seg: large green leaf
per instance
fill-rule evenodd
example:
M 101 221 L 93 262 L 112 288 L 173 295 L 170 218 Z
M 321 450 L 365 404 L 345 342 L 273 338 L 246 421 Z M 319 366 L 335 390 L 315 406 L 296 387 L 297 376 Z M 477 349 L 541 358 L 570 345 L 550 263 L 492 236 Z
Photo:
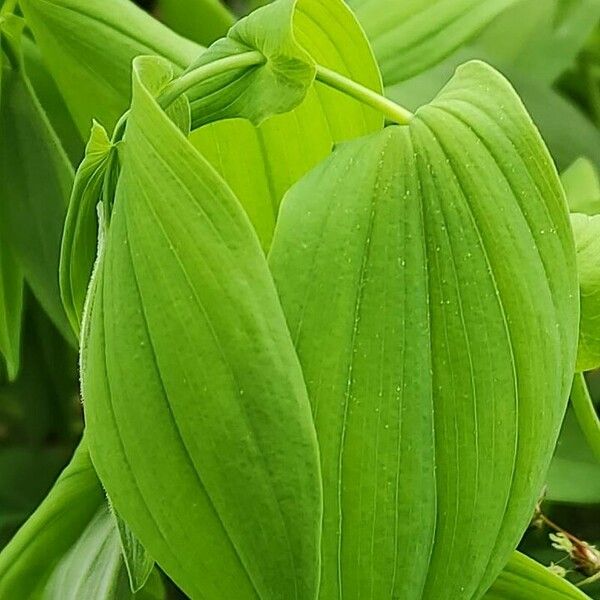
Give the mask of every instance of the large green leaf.
M 157 0 L 154 11 L 160 20 L 177 33 L 200 44 L 207 45 L 226 34 L 228 29 L 234 22 L 235 18 L 220 0 Z
M 135 61 L 133 103 L 120 155 L 122 166 L 112 215 L 84 317 L 82 383 L 88 435 L 93 461 L 115 507 L 160 566 L 193 598 L 314 598 L 318 577 L 321 494 L 316 437 L 302 375 L 263 253 L 245 213 L 223 181 L 161 110 L 151 95 L 164 80 L 165 64 L 154 58 Z
M 20 6 L 42 52 L 44 59 L 62 94 L 82 135 L 87 136 L 94 118 L 110 130 L 129 104 L 131 92 L 130 80 L 131 64 L 134 57 L 143 54 L 157 54 L 167 58 L 177 65 L 185 67 L 200 53 L 201 47 L 178 36 L 127 0 L 20 0 Z
M 575 360 L 578 314 L 574 248 L 562 188 L 543 142 L 509 83 L 489 67 L 475 61 L 463 67 L 432 103 L 419 109 L 407 127 L 388 127 L 384 132 L 343 145 L 288 192 L 283 202 L 269 260 L 305 376 L 320 444 L 324 493 L 321 598 L 397 597 L 453 600 L 480 596 L 497 576 L 527 526 L 542 486 L 565 408 Z
M 377 57 L 386 85 L 393 85 L 425 70 L 443 59 L 474 36 L 503 11 L 520 0 L 356 0 L 350 4 L 356 7 L 356 13 L 367 34 Z
M 590 600 L 586 594 L 568 582 L 549 571 L 547 568 L 521 553 L 514 553 L 501 574 L 484 596 L 484 600 Z
M 0 121 L 0 175 L 4 183 L 0 208 L 2 235 L 22 269 L 26 280 L 48 314 L 67 339 L 73 339 L 61 302 L 57 276 L 60 244 L 68 197 L 73 180 L 73 169 L 42 107 L 28 78 L 21 52 L 19 33 L 13 24 L 10 37 L 7 32 L 6 38 L 13 60 L 4 64 Z

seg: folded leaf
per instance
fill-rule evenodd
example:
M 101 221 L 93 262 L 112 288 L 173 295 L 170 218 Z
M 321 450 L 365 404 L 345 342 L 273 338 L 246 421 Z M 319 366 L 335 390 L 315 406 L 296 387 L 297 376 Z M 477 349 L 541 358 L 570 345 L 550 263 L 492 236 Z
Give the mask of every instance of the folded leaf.
M 568 582 L 554 574 L 547 568 L 521 553 L 515 552 L 498 578 L 482 599 L 485 600 L 591 600 L 586 594 Z
M 202 52 L 202 48 L 187 42 L 155 23 L 124 0 L 92 0 L 83 6 L 75 0 L 23 0 L 23 10 L 61 91 L 78 123 L 83 135 L 87 135 L 93 117 L 109 129 L 130 103 L 130 62 L 137 54 L 160 54 L 184 70 Z M 269 245 L 280 199 L 289 186 L 329 153 L 334 143 L 378 130 L 384 121 L 377 112 L 317 83 L 300 107 L 291 113 L 274 117 L 256 128 L 246 121 L 223 121 L 201 128 L 192 136 L 193 142 L 225 179 L 243 204 L 265 248 Z M 369 45 L 354 16 L 341 0 L 334 0 L 325 4 L 317 0 L 299 0 L 294 13 L 294 34 L 298 43 L 317 61 L 377 91 L 381 90 L 380 75 Z
M 407 127 L 392 126 L 377 134 L 343 145 L 289 191 L 283 201 L 269 260 L 305 376 L 320 445 L 324 491 L 321 598 L 398 597 L 405 599 L 460 600 L 480 597 L 500 571 L 525 530 L 540 493 L 566 405 L 575 359 L 578 313 L 575 255 L 562 188 L 546 149 L 516 94 L 499 74 L 481 62 L 464 65 L 432 103 L 419 109 Z
M 25 278 L 39 301 L 57 327 L 66 338 L 72 341 L 73 337 L 62 305 L 57 277 L 61 236 L 68 198 L 73 180 L 73 169 L 38 99 L 26 73 L 20 45 L 20 34 L 13 29 L 4 39 L 10 45 L 13 62 L 4 64 L 0 121 L 0 175 L 3 180 L 0 224 L 3 239 L 9 244 L 16 259 L 23 271 Z M 1 25 L 5 29 L 15 18 Z
M 386 0 L 355 0 L 356 13 L 372 45 L 382 72 L 385 84 L 392 85 L 405 80 L 425 70 L 445 58 L 460 46 L 474 36 L 502 12 L 520 0 L 409 0 L 393 2 Z
M 192 597 L 314 599 L 318 582 L 321 501 L 317 443 L 302 374 L 259 242 L 235 196 L 152 98 L 167 66 L 156 59 L 137 59 L 134 64 L 133 103 L 120 153 L 122 168 L 111 218 L 90 294 L 84 325 L 82 352 L 82 388 L 92 458 L 115 508 L 161 567 Z
M 197 56 L 201 48 L 170 31 L 128 0 L 21 0 L 19 4 L 41 50 L 48 67 L 60 90 L 82 135 L 86 138 L 94 118 L 110 130 L 128 106 L 131 94 L 130 75 L 132 58 L 142 54 L 156 54 L 166 57 L 175 64 L 185 67 Z
M 244 117 L 258 125 L 270 116 L 291 111 L 301 103 L 313 82 L 315 75 L 315 61 L 297 41 L 294 29 L 295 13 L 307 0 L 277 0 L 271 4 L 255 11 L 234 25 L 226 37 L 217 41 L 189 66 L 188 72 L 220 59 L 235 57 L 257 50 L 264 58 L 265 62 L 231 70 L 194 87 L 187 93 L 192 109 L 193 128 L 224 118 Z
M 60 268 L 60 284 L 62 300 L 73 331 L 78 338 L 84 302 L 96 254 L 98 228 L 97 221 L 97 204 L 101 200 L 104 182 L 111 152 L 113 148 L 103 127 L 94 122 L 84 157 L 76 173 L 65 223 L 61 247 Z
M 155 563 L 125 522 L 119 516 L 115 514 L 120 540 L 120 544 L 125 562 L 131 590 L 137 592 L 142 589 L 153 572 Z
M 179 34 L 200 44 L 207 45 L 226 34 L 228 29 L 233 25 L 235 18 L 223 3 L 219 0 L 158 0 L 154 11 L 162 22 Z
M 293 112 L 270 118 L 257 128 L 245 121 L 222 121 L 203 127 L 192 134 L 192 141 L 224 178 L 241 201 L 257 232 L 265 249 L 269 246 L 281 198 L 289 187 L 330 152 L 334 143 L 379 130 L 383 124 L 383 117 L 372 109 L 317 82 L 308 92 L 305 101 Z M 354 16 L 340 0 L 323 3 L 318 0 L 300 0 L 294 4 L 293 23 L 293 35 L 296 41 L 316 62 L 343 74 L 376 91 L 381 91 L 380 75 L 367 41 Z

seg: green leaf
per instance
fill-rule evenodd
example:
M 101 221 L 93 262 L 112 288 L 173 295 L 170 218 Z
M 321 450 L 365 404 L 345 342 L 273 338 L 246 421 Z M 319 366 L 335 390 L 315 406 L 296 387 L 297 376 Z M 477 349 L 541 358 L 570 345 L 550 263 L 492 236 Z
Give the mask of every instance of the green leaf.
M 577 504 L 600 504 L 600 464 L 588 444 L 572 408 L 569 408 L 566 414 L 557 446 L 548 474 L 546 499 L 553 502 Z
M 122 551 L 126 567 L 130 585 L 132 591 L 137 592 L 143 588 L 154 569 L 154 560 L 149 555 L 125 522 L 116 514 L 115 514 Z
M 585 158 L 578 158 L 572 165 L 561 174 L 561 179 L 566 195 L 570 211 L 574 213 L 582 213 L 590 216 L 600 214 L 600 180 L 597 169 L 591 161 Z
M 519 94 L 550 150 L 559 169 L 566 169 L 576 158 L 584 156 L 600 164 L 600 133 L 589 119 L 568 100 L 547 85 L 537 82 L 517 71 L 503 69 Z M 386 95 L 409 109 L 416 108 L 434 97 L 437 90 L 450 78 L 456 67 L 471 59 L 483 59 L 498 68 L 502 65 L 492 59 L 475 46 L 469 46 L 462 49 L 434 68 L 403 83 L 386 88 Z
M 484 600 L 591 600 L 586 594 L 567 581 L 554 574 L 547 568 L 521 553 L 515 552 L 498 578 L 484 596 Z
M 70 462 L 42 503 L 0 554 L 0 596 L 4 598 L 26 598 L 30 600 L 76 600 L 87 598 L 96 600 L 163 599 L 165 594 L 155 572 L 139 595 L 131 592 L 115 519 L 109 509 L 104 494 L 89 457 L 86 443 L 82 442 Z
M 22 38 L 22 45 L 26 71 L 37 96 L 49 120 L 71 161 L 75 165 L 79 163 L 84 151 L 84 142 L 53 79 L 45 65 L 40 50 L 31 38 L 27 36 Z
M 34 593 L 50 575 L 61 558 L 77 540 L 93 516 L 104 501 L 103 491 L 90 461 L 86 446 L 82 443 L 70 463 L 61 475 L 45 500 L 0 554 L 0 598 L 35 598 Z
M 577 213 L 571 213 L 571 223 L 575 240 L 577 255 L 577 271 L 579 279 L 581 313 L 580 322 L 579 346 L 577 360 L 577 371 L 584 371 L 591 370 L 600 366 L 600 224 L 600 215 L 590 216 Z
M 0 236 L 0 352 L 4 358 L 8 377 L 12 382 L 19 372 L 21 345 L 21 330 L 23 314 L 23 289 L 24 285 L 22 272 L 14 257 L 11 247 Z
M 588 389 L 586 381 L 583 374 L 576 374 L 571 392 L 570 400 L 581 429 L 590 448 L 596 457 L 597 462 L 600 464 L 600 419 L 597 412 Z
M 191 135 L 192 142 L 226 180 L 243 205 L 253 224 L 265 249 L 269 246 L 281 198 L 288 188 L 311 168 L 328 155 L 335 143 L 380 130 L 384 120 L 378 112 L 317 82 L 309 91 L 303 103 L 292 112 L 270 118 L 257 128 L 242 120 L 225 120 L 202 127 Z M 343 3 L 337 0 L 325 4 L 317 0 L 299 0 L 295 5 L 293 21 L 293 33 L 296 40 L 316 62 L 345 75 L 376 91 L 381 91 L 380 74 L 367 41 L 354 16 Z
M 48 66 L 82 135 L 87 137 L 93 118 L 110 130 L 128 106 L 131 94 L 131 63 L 134 57 L 143 54 L 157 54 L 165 57 L 177 65 L 185 67 L 201 52 L 201 47 L 178 36 L 127 0 L 21 0 L 20 5 Z
M 188 93 L 192 110 L 192 122 L 194 128 L 219 119 L 241 117 L 249 120 L 258 125 L 270 116 L 287 112 L 295 108 L 302 102 L 315 78 L 315 64 L 312 58 L 297 40 L 294 24 L 296 13 L 308 0 L 279 0 L 253 12 L 233 26 L 226 37 L 217 41 L 195 61 L 190 65 L 187 72 L 220 59 L 241 55 L 257 50 L 265 59 L 265 63 L 232 70 L 192 88 Z
M 78 338 L 84 303 L 96 255 L 98 229 L 96 207 L 102 196 L 103 186 L 111 152 L 113 148 L 103 127 L 94 122 L 84 157 L 76 173 L 65 223 L 61 247 L 60 266 L 59 270 L 61 295 L 67 316 L 75 334 Z
M 130 590 L 127 571 L 123 559 L 118 531 L 114 517 L 105 501 L 97 511 L 72 547 L 62 558 L 43 587 L 40 598 L 44 600 L 79 600 L 83 599 L 104 600 L 134 600 L 145 593 L 135 594 Z M 164 589 L 161 594 L 161 584 L 159 580 L 149 582 L 155 588 L 153 598 L 164 598 Z M 151 575 L 147 573 L 146 580 Z
M 61 301 L 57 276 L 60 244 L 68 197 L 73 180 L 72 167 L 38 99 L 25 71 L 18 34 L 7 39 L 14 57 L 13 64 L 5 64 L 3 71 L 2 102 L 0 118 L 0 173 L 3 183 L 3 197 L 0 206 L 2 237 L 10 246 L 27 282 L 46 311 L 66 339 L 73 340 Z
M 533 80 L 550 85 L 566 70 L 573 64 L 577 55 L 600 20 L 600 0 L 521 0 L 492 23 L 478 40 L 478 45 L 505 68 L 516 69 Z
M 457 599 L 479 597 L 497 576 L 527 526 L 541 489 L 566 405 L 575 359 L 578 312 L 575 254 L 562 188 L 544 144 L 511 86 L 490 67 L 476 62 L 464 65 L 432 103 L 419 109 L 407 127 L 388 127 L 384 132 L 343 145 L 289 191 L 283 201 L 269 260 L 305 376 L 320 445 L 324 491 L 321 598 L 346 597 Z
M 445 58 L 479 32 L 496 17 L 519 0 L 407 0 L 400 2 L 390 2 L 386 0 L 360 0 L 352 3 L 356 8 L 356 13 L 372 45 L 382 72 L 385 84 L 392 85 L 405 80 L 425 70 Z
M 133 103 L 120 153 L 122 166 L 112 216 L 84 318 L 82 357 L 82 387 L 91 454 L 114 507 L 161 567 L 191 597 L 257 598 L 314 598 L 318 582 L 321 501 L 317 443 L 302 375 L 260 244 L 238 202 L 226 185 L 158 106 L 138 74 L 156 70 L 155 81 L 167 67 L 153 58 L 134 62 Z
M 163 23 L 181 35 L 200 44 L 207 45 L 226 35 L 228 29 L 233 25 L 235 18 L 220 0 L 157 0 L 155 12 Z

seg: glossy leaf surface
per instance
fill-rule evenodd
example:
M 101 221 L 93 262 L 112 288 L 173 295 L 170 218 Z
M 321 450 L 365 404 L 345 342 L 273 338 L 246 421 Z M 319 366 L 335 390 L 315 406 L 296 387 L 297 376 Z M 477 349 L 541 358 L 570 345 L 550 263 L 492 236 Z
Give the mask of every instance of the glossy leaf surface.
M 302 375 L 260 244 L 242 208 L 227 186 L 159 107 L 152 96 L 164 80 L 165 64 L 153 58 L 135 61 L 133 104 L 120 154 L 122 168 L 111 219 L 84 321 L 82 380 L 86 418 L 93 461 L 115 507 L 160 566 L 193 598 L 313 598 L 318 584 L 318 544 L 320 529 L 321 501 L 317 443 Z
M 305 375 L 320 444 L 324 490 L 321 599 L 398 596 L 404 599 L 467 599 L 482 595 L 501 570 L 528 523 L 543 483 L 565 408 L 575 357 L 578 312 L 575 254 L 562 188 L 546 149 L 514 91 L 499 74 L 481 63 L 468 63 L 432 102 L 420 109 L 407 127 L 389 127 L 384 132 L 343 145 L 292 189 L 284 199 L 269 260 Z

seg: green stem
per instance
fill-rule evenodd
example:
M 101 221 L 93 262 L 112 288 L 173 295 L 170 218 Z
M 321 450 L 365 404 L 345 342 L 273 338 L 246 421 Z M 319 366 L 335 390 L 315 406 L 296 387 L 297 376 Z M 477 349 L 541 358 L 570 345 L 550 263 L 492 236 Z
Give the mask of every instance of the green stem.
M 596 411 L 587 387 L 585 379 L 582 373 L 577 373 L 574 379 L 570 398 L 577 420 L 589 446 L 600 462 L 600 420 Z
M 408 124 L 413 115 L 411 112 L 372 90 L 334 71 L 320 65 L 317 65 L 316 79 L 321 82 L 383 113 L 388 120 L 403 125 Z
M 158 102 L 163 109 L 167 108 L 178 98 L 188 90 L 194 86 L 206 80 L 230 70 L 239 69 L 263 64 L 266 60 L 264 56 L 258 51 L 250 51 L 243 53 L 226 57 L 201 66 L 184 74 L 167 85 L 157 99 Z

